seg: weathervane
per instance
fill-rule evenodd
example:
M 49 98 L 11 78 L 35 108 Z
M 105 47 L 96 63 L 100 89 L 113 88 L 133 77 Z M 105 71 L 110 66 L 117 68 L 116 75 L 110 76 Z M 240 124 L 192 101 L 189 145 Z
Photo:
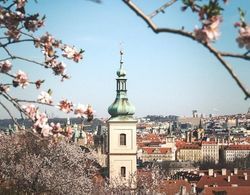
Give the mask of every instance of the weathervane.
M 120 42 L 120 69 L 122 69 L 123 61 L 123 54 L 124 52 L 123 51 L 122 42 Z

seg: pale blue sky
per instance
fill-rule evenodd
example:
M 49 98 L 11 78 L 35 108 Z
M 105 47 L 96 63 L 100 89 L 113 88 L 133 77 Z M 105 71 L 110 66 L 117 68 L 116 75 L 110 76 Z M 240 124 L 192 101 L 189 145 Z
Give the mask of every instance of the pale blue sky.
M 50 87 L 54 92 L 53 96 L 55 103 L 65 96 L 75 103 L 92 104 L 96 112 L 96 117 L 108 117 L 107 108 L 115 99 L 116 73 L 119 66 L 119 43 L 123 42 L 124 54 L 124 65 L 127 72 L 128 84 L 128 99 L 136 106 L 136 116 L 144 116 L 150 114 L 156 114 L 167 115 L 171 114 L 182 115 L 191 115 L 191 110 L 196 109 L 203 114 L 222 114 L 245 113 L 250 105 L 250 101 L 244 101 L 244 95 L 220 63 L 205 49 L 195 42 L 180 36 L 169 34 L 154 34 L 141 19 L 134 14 L 125 4 L 118 0 L 103 0 L 103 4 L 97 4 L 89 1 L 81 0 L 70 1 L 66 0 L 41 0 L 36 4 L 32 2 L 29 6 L 30 12 L 39 12 L 46 15 L 46 24 L 42 31 L 49 32 L 66 43 L 85 49 L 84 60 L 77 64 L 64 60 L 68 67 L 68 71 L 73 78 L 62 83 L 59 78 L 51 76 L 51 72 L 31 64 L 27 64 L 16 62 L 16 69 L 29 69 L 28 73 L 31 78 L 45 78 L 46 82 L 42 89 L 46 90 Z M 232 26 L 239 18 L 237 8 L 239 2 L 241 7 L 245 8 L 250 6 L 250 1 L 240 0 L 231 2 L 226 6 L 225 21 L 221 29 L 222 35 L 216 46 L 224 50 L 238 52 L 245 51 L 238 49 L 235 39 L 238 31 Z M 180 11 L 180 5 L 177 5 L 156 17 L 155 21 L 161 26 L 180 27 L 185 25 L 186 29 L 193 30 L 195 26 L 199 24 L 196 18 L 188 12 L 184 13 Z M 250 89 L 250 63 L 237 60 L 226 59 L 233 64 L 235 71 Z M 23 47 L 15 47 L 11 50 L 31 58 L 40 59 L 42 55 L 27 45 Z M 37 98 L 38 92 L 32 86 L 24 90 L 13 90 L 12 94 L 20 96 L 24 91 L 27 98 Z M 139 5 L 149 13 L 165 1 L 160 1 L 158 5 L 155 0 L 143 4 L 138 0 Z M 62 117 L 67 116 L 54 109 L 47 109 L 50 113 Z M 0 118 L 4 118 L 8 115 L 0 109 Z M 250 22 L 250 13 L 247 17 Z

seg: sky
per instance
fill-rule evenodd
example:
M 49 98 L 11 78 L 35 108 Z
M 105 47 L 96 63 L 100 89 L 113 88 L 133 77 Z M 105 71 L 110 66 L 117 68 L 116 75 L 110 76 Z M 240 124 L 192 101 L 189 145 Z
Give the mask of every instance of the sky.
M 31 80 L 45 79 L 45 83 L 39 92 L 32 85 L 26 89 L 12 89 L 12 95 L 29 99 L 36 98 L 41 90 L 52 89 L 54 102 L 57 102 L 63 98 L 67 98 L 75 103 L 90 104 L 94 107 L 96 117 L 109 117 L 107 109 L 115 99 L 116 91 L 116 72 L 119 67 L 119 52 L 122 44 L 124 55 L 124 67 L 127 73 L 127 85 L 129 101 L 135 106 L 136 110 L 135 116 L 140 117 L 148 115 L 169 115 L 190 116 L 195 108 L 200 113 L 207 115 L 211 113 L 216 115 L 227 114 L 246 113 L 250 104 L 250 100 L 244 100 L 245 96 L 225 69 L 208 51 L 197 43 L 181 36 L 169 34 L 156 34 L 120 0 L 104 0 L 99 4 L 86 0 L 76 0 L 72 1 L 66 0 L 41 0 L 37 3 L 30 1 L 28 8 L 30 13 L 38 12 L 42 15 L 46 15 L 46 22 L 41 32 L 48 32 L 64 42 L 85 50 L 83 62 L 75 63 L 64 60 L 67 65 L 67 72 L 71 75 L 71 79 L 60 83 L 60 78 L 53 76 L 52 72 L 32 64 L 16 61 L 14 70 L 26 70 Z M 239 49 L 235 40 L 238 31 L 232 26 L 239 18 L 237 7 L 245 8 L 250 6 L 250 1 L 241 0 L 237 1 L 229 1 L 223 16 L 224 22 L 221 27 L 221 37 L 213 46 L 224 51 L 237 52 L 245 52 L 245 50 Z M 173 27 L 180 28 L 184 25 L 186 30 L 192 31 L 199 23 L 196 16 L 189 12 L 180 12 L 180 3 L 176 5 L 166 10 L 165 14 L 158 14 L 153 20 L 161 27 Z M 232 66 L 245 85 L 250 89 L 250 63 L 228 58 L 227 60 Z M 23 56 L 37 60 L 42 60 L 42 55 L 27 44 L 11 47 L 11 50 Z M 150 13 L 165 1 L 144 1 L 135 0 L 139 7 Z M 56 109 L 56 108 L 43 108 L 52 117 L 68 117 Z M 8 114 L 0 107 L 0 118 L 8 118 Z M 246 18 L 250 23 L 250 12 Z M 11 108 L 14 115 L 18 117 L 17 113 Z

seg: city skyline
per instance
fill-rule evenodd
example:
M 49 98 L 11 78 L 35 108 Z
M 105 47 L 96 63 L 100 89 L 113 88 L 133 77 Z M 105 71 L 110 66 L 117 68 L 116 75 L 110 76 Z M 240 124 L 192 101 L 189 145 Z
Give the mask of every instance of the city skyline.
M 86 50 L 83 61 L 77 64 L 66 61 L 68 72 L 73 78 L 60 84 L 60 78 L 47 78 L 42 90 L 53 89 L 54 103 L 63 98 L 67 98 L 75 103 L 91 104 L 96 112 L 96 117 L 109 117 L 107 110 L 115 97 L 115 74 L 119 67 L 119 54 L 121 41 L 124 52 L 124 67 L 127 71 L 128 85 L 128 98 L 136 108 L 135 115 L 139 117 L 151 114 L 168 115 L 173 114 L 190 116 L 192 110 L 197 109 L 200 113 L 209 114 L 227 114 L 246 113 L 250 105 L 249 100 L 245 101 L 244 95 L 223 67 L 206 51 L 196 43 L 175 35 L 165 34 L 158 35 L 153 33 L 142 20 L 141 20 L 121 2 L 115 1 L 110 2 L 105 1 L 101 4 L 85 1 L 77 1 L 73 4 L 68 1 L 62 1 L 60 5 L 46 0 L 36 3 L 30 2 L 29 8 L 31 12 L 39 12 L 47 16 L 44 32 L 49 32 L 66 42 Z M 240 51 L 235 40 L 238 30 L 233 28 L 233 23 L 238 21 L 239 16 L 235 2 L 230 2 L 225 12 L 225 18 L 230 19 L 221 27 L 222 37 L 215 45 L 223 50 Z M 164 25 L 166 20 L 171 26 L 182 26 L 181 19 L 187 17 L 187 29 L 192 30 L 198 22 L 193 16 L 180 12 L 178 4 L 156 19 L 158 23 Z M 234 68 L 249 89 L 250 81 L 249 75 L 250 67 L 247 63 L 234 60 L 227 60 L 233 64 L 237 64 Z M 19 97 L 23 92 L 29 97 L 36 98 L 39 92 L 30 86 L 25 89 L 14 89 L 12 93 Z M 46 78 L 46 74 L 53 74 L 46 69 L 42 70 L 38 67 L 31 67 L 27 74 L 31 77 L 37 77 Z M 11 49 L 25 56 L 42 56 L 27 45 L 27 51 L 17 47 Z M 60 117 L 68 116 L 54 109 L 46 108 L 48 112 Z M 17 62 L 15 70 L 27 68 L 27 64 Z M 8 114 L 1 108 L 1 118 L 8 118 Z M 175 15 L 175 19 L 167 17 Z M 248 3 L 242 3 L 243 8 Z M 250 17 L 248 13 L 247 17 L 248 21 Z M 148 10 L 147 6 L 142 8 Z M 178 15 L 174 14 L 178 10 Z

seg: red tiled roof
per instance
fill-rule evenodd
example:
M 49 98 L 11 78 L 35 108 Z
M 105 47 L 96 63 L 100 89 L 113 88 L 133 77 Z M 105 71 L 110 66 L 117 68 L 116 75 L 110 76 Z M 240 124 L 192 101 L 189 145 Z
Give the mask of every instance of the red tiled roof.
M 235 175 L 242 176 L 243 176 L 244 173 L 247 173 L 247 175 L 250 175 L 250 169 L 245 170 L 244 168 L 244 170 L 240 169 L 239 168 L 237 172 L 239 172 Z M 217 169 L 219 170 L 213 170 L 213 173 L 216 173 L 217 176 L 222 175 L 222 169 Z M 226 175 L 230 175 L 233 174 L 234 176 L 234 170 L 231 170 L 227 169 L 226 171 Z M 201 173 L 205 173 L 203 174 L 208 175 L 208 170 L 200 170 L 197 172 Z
M 214 144 L 218 144 L 214 141 L 202 141 L 202 145 L 209 145 L 212 144 L 210 145 Z
M 171 148 L 159 147 L 144 147 L 142 148 L 143 152 L 146 152 L 148 154 L 154 154 L 152 153 L 159 154 L 165 154 L 171 152 Z
M 140 148 L 145 147 L 145 144 L 143 143 L 137 142 L 137 147 Z
M 201 146 L 197 144 L 184 144 L 186 145 L 182 145 L 178 148 L 181 149 L 201 149 Z
M 230 145 L 226 147 L 225 150 L 250 150 L 250 145 Z
M 160 139 L 159 136 L 158 136 L 155 134 L 149 134 L 145 135 L 146 136 L 142 139 L 145 140 L 150 140 L 159 141 L 160 143 Z
M 184 180 L 164 180 L 160 182 L 160 186 L 159 191 L 161 193 L 165 193 L 170 195 L 174 195 L 178 193 L 179 191 L 180 193 L 180 190 L 181 186 L 185 186 L 186 187 L 186 191 L 188 194 L 191 190 L 191 184 Z
M 228 176 L 225 176 L 219 175 L 215 177 L 214 176 L 210 176 L 204 175 L 206 176 L 202 176 L 200 180 L 199 180 L 197 184 L 197 188 L 202 189 L 203 189 L 205 185 L 211 186 L 216 185 L 219 187 L 227 186 L 231 186 L 233 184 L 237 184 L 239 186 L 250 186 L 250 180 L 249 175 L 247 180 L 245 180 L 243 175 L 237 175 L 229 176 L 230 178 L 230 182 L 228 182 Z
M 224 191 L 224 194 L 229 195 L 234 195 L 238 194 L 243 195 L 249 195 L 250 193 L 250 186 L 245 186 L 231 187 L 227 186 L 229 187 L 205 187 L 203 191 L 202 190 L 202 194 L 207 195 L 213 195 L 220 192 L 223 193 Z
M 187 144 L 188 143 L 183 141 L 179 140 L 174 143 L 176 143 L 176 147 L 179 148 L 182 146 Z

